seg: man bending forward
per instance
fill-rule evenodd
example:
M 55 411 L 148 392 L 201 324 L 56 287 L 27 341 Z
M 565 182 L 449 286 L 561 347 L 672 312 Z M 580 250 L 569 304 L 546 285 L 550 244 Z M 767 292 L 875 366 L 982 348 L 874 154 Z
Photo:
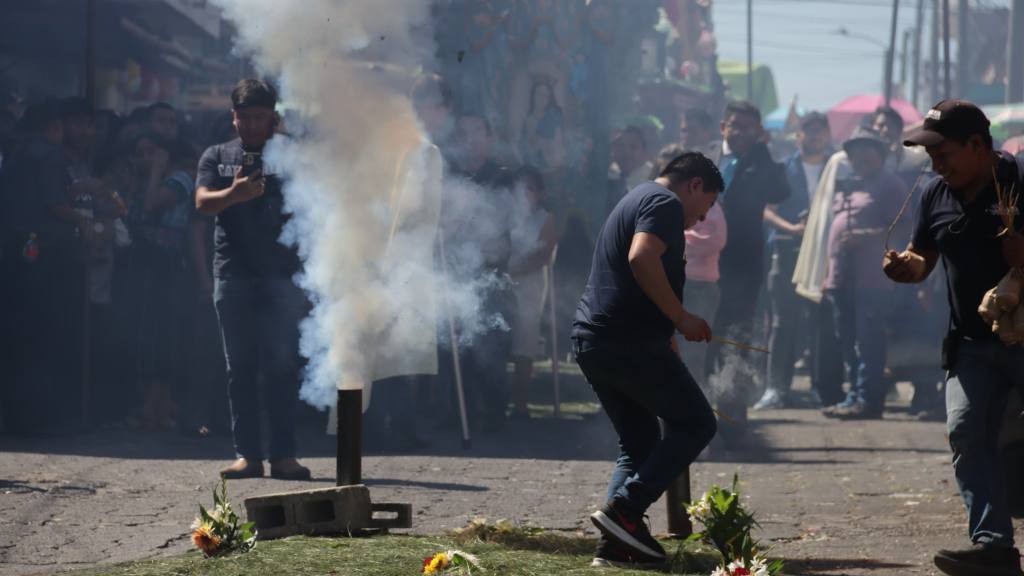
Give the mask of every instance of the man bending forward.
M 705 320 L 686 312 L 681 301 L 685 278 L 684 231 L 704 218 L 724 186 L 721 174 L 712 162 L 699 153 L 685 153 L 671 161 L 656 179 L 633 188 L 614 208 L 596 240 L 591 272 L 575 316 L 573 332 L 575 358 L 619 435 L 620 453 L 609 484 L 607 505 L 590 517 L 603 535 L 594 565 L 632 565 L 664 563 L 666 554 L 644 525 L 643 515 L 669 485 L 698 455 L 716 433 L 717 424 L 710 405 L 671 344 L 677 330 L 689 341 L 709 341 L 712 333 Z M 664 421 L 664 433 L 659 426 L 659 418 Z

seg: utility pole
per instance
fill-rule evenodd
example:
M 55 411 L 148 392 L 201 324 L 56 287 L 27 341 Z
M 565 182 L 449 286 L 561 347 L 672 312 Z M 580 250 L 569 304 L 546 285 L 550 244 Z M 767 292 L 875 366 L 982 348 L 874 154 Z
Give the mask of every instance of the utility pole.
M 86 7 L 86 44 L 85 48 L 86 70 L 85 92 L 84 96 L 91 106 L 96 107 L 96 43 L 97 33 L 96 29 L 97 21 L 96 14 L 97 4 L 97 0 L 87 0 Z
M 970 62 L 969 45 L 969 23 L 970 13 L 968 0 L 959 0 L 958 13 L 959 18 L 958 23 L 958 57 L 957 80 L 957 96 L 961 98 L 966 97 L 969 89 L 970 79 L 969 66 Z
M 889 106 L 892 100 L 893 86 L 892 77 L 893 77 L 896 36 L 898 14 L 899 0 L 893 0 L 892 15 L 890 29 L 890 36 L 888 46 L 888 51 L 886 56 L 885 71 L 884 96 L 885 106 Z
M 1005 99 L 1007 103 L 1014 103 L 1024 101 L 1024 0 L 1013 0 L 1012 4 L 1011 25 L 1008 52 L 1008 81 Z
M 949 0 L 942 0 L 943 14 L 943 45 L 944 87 L 943 98 L 950 98 L 952 94 L 951 75 L 950 46 L 950 7 Z
M 753 76 L 753 28 L 752 24 L 753 8 L 753 0 L 747 0 L 747 99 L 752 102 L 755 102 L 753 88 L 754 81 Z
M 908 74 L 910 43 L 914 30 L 906 29 L 903 34 L 902 43 L 899 91 L 898 97 L 902 98 L 906 98 L 909 93 L 908 86 Z
M 916 12 L 916 19 L 913 42 L 914 42 L 911 87 L 911 103 L 916 107 L 920 107 L 919 98 L 921 54 L 922 50 L 922 36 L 924 21 L 924 0 L 918 0 Z
M 939 60 L 940 30 L 940 0 L 932 0 L 932 20 L 930 46 L 929 73 L 930 83 L 929 106 L 941 100 L 939 86 Z

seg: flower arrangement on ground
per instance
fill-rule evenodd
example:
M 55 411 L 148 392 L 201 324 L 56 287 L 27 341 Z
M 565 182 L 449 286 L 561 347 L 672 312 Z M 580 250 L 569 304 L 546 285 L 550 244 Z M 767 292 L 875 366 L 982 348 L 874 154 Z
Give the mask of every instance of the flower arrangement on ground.
M 482 571 L 478 558 L 470 554 L 455 549 L 437 553 L 424 559 L 422 575 L 453 576 L 471 575 L 473 570 Z
M 199 513 L 191 526 L 193 543 L 207 557 L 219 556 L 233 552 L 247 552 L 255 546 L 257 534 L 254 522 L 243 523 L 233 510 L 226 494 L 226 481 L 222 479 L 220 489 L 213 492 L 214 506 L 211 512 L 200 504 Z
M 740 500 L 738 475 L 734 475 L 731 490 L 714 485 L 697 501 L 687 505 L 686 509 L 693 524 L 703 525 L 703 530 L 693 534 L 689 539 L 701 541 L 716 548 L 722 556 L 721 564 L 711 576 L 775 576 L 781 573 L 783 563 L 777 560 L 768 562 L 760 554 L 760 545 L 751 535 L 754 528 L 759 526 L 754 516 L 743 507 Z

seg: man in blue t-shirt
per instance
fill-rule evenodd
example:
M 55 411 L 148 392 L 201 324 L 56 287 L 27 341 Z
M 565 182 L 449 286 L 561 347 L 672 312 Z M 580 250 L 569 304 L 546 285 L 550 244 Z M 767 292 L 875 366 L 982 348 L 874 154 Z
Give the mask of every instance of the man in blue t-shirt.
M 262 170 L 261 153 L 279 121 L 275 108 L 278 97 L 274 88 L 262 81 L 242 79 L 232 93 L 233 122 L 240 138 L 208 148 L 200 160 L 196 185 L 196 206 L 201 214 L 215 215 L 214 302 L 221 328 L 226 360 L 233 434 L 237 460 L 221 472 L 225 478 L 247 478 L 264 476 L 261 407 L 267 411 L 269 430 L 269 458 L 272 477 L 293 480 L 309 479 L 310 471 L 297 463 L 294 416 L 298 395 L 301 364 L 298 347 L 300 322 L 308 310 L 308 301 L 291 278 L 301 269 L 297 251 L 278 242 L 286 220 L 280 178 Z
M 575 358 L 596 393 L 619 436 L 620 454 L 608 488 L 608 503 L 591 517 L 603 536 L 594 565 L 633 565 L 665 562 L 665 551 L 651 536 L 643 522 L 644 513 L 699 454 L 715 434 L 717 424 L 710 405 L 672 345 L 677 330 L 689 341 L 710 341 L 712 332 L 705 320 L 687 312 L 681 301 L 685 279 L 684 230 L 702 220 L 724 186 L 720 172 L 710 160 L 698 153 L 684 153 L 670 162 L 656 180 L 641 184 L 628 193 L 612 211 L 597 238 L 590 276 L 576 312 L 573 330 Z M 659 427 L 659 417 L 664 423 L 664 432 Z
M 994 152 L 987 118 L 976 105 L 962 100 L 943 100 L 928 112 L 922 127 L 904 143 L 909 146 L 924 146 L 938 175 L 925 187 L 911 244 L 904 252 L 887 251 L 882 268 L 891 279 L 903 283 L 920 283 L 928 277 L 941 256 L 946 274 L 951 317 L 944 353 L 947 372 L 946 392 L 948 437 L 954 454 L 954 472 L 967 509 L 969 533 L 974 546 L 965 550 L 941 550 L 934 556 L 935 565 L 946 574 L 968 576 L 983 574 L 1021 576 L 1020 557 L 1014 545 L 1014 530 L 1008 505 L 999 445 L 999 433 L 1011 388 L 1024 389 L 1024 347 L 1007 344 L 995 335 L 977 311 L 984 295 L 1012 269 L 1024 266 L 1024 240 L 1019 231 L 1024 225 L 1024 217 L 1016 211 L 1013 230 L 1006 230 L 998 213 L 996 183 L 1008 192 L 1012 186 L 1022 190 L 1020 162 L 1011 156 Z

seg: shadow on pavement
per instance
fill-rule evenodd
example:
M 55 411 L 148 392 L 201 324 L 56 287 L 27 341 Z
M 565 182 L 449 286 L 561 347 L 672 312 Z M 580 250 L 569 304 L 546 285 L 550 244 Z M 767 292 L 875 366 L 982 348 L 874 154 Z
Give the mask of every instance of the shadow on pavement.
M 815 559 L 785 560 L 785 574 L 808 576 L 845 576 L 843 570 L 857 570 L 861 571 L 868 570 L 881 570 L 890 571 L 914 567 L 914 565 L 903 563 L 896 563 L 865 559 L 844 559 L 823 558 Z M 889 574 L 894 572 L 885 572 Z

